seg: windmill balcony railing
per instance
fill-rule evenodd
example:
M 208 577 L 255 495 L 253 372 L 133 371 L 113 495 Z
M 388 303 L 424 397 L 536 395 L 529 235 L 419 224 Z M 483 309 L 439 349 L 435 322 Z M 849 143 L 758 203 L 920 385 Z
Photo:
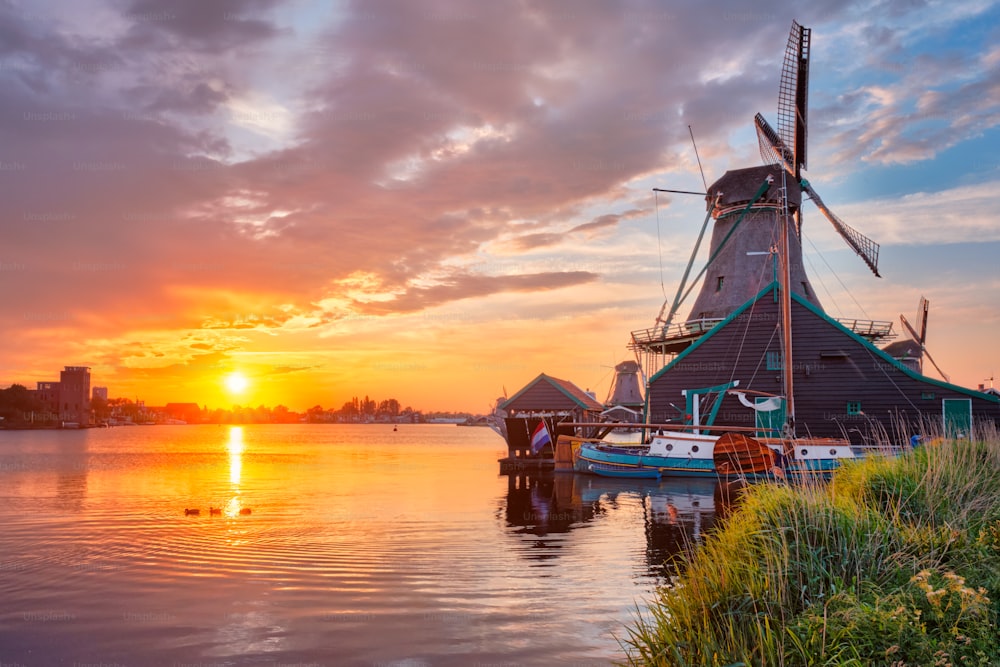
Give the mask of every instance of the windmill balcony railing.
M 665 326 L 661 325 L 655 327 L 631 332 L 633 345 L 640 346 L 654 345 L 660 343 L 697 338 L 723 321 L 723 318 L 701 318 Z
M 858 335 L 872 341 L 888 340 L 896 337 L 896 334 L 893 330 L 891 321 L 878 321 L 844 318 L 837 318 L 837 322 Z
M 723 318 L 701 318 L 665 326 L 663 325 L 631 332 L 632 347 L 652 348 L 696 339 L 723 321 Z M 839 318 L 835 320 L 854 333 L 871 341 L 891 340 L 897 336 L 890 321 L 878 321 L 850 318 Z

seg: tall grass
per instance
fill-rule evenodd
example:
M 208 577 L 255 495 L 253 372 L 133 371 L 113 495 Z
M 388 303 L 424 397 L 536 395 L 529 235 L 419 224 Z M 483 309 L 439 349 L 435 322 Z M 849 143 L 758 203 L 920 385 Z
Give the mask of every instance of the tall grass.
M 629 664 L 693 666 L 783 665 L 1000 665 L 1000 435 L 994 429 L 978 433 L 973 441 L 936 441 L 896 457 L 873 456 L 841 468 L 829 483 L 800 486 L 759 485 L 750 490 L 741 508 L 700 547 L 671 587 L 661 588 L 647 611 L 638 613 L 623 642 Z

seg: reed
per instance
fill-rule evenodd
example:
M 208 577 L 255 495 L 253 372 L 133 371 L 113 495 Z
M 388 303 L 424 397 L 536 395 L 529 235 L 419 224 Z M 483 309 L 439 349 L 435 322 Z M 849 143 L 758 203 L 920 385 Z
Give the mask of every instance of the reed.
M 873 456 L 841 468 L 829 483 L 800 486 L 756 485 L 749 491 L 741 507 L 688 559 L 682 573 L 659 591 L 647 610 L 638 612 L 622 641 L 628 664 L 694 666 L 774 665 L 1000 665 L 1000 437 L 995 428 L 978 431 L 973 441 L 950 441 L 935 437 L 918 449 L 895 457 Z

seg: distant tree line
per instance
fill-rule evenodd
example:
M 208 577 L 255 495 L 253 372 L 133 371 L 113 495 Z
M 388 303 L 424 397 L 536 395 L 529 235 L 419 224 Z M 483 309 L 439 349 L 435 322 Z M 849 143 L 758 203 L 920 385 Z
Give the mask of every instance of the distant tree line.
M 340 409 L 325 409 L 318 404 L 301 413 L 293 411 L 281 404 L 274 407 L 260 405 L 256 407 L 236 405 L 229 409 L 210 409 L 206 406 L 199 407 L 195 404 L 169 404 L 165 407 L 148 407 L 141 403 L 127 398 L 91 399 L 91 408 L 94 424 L 122 422 L 145 423 L 167 423 L 172 419 L 180 419 L 192 423 L 350 423 L 395 422 L 418 423 L 437 418 L 472 418 L 473 414 L 461 412 L 420 412 L 409 406 L 403 407 L 397 399 L 374 400 L 367 395 L 363 398 L 355 397 L 344 403 Z M 46 416 L 39 400 L 23 385 L 15 384 L 5 389 L 0 389 L 0 427 L 46 426 Z M 51 414 L 50 419 L 58 420 L 57 416 Z
M 0 389 L 0 420 L 4 423 L 12 425 L 21 425 L 25 420 L 25 415 L 29 415 L 34 412 L 39 412 L 43 409 L 41 404 L 24 385 L 14 384 L 5 389 Z

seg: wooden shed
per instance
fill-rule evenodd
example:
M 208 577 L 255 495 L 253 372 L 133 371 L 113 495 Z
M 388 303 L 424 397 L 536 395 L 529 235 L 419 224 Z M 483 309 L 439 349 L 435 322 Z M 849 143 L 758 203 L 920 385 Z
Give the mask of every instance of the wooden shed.
M 543 419 L 553 444 L 560 433 L 573 434 L 573 427 L 559 427 L 562 422 L 592 422 L 597 420 L 604 406 L 591 395 L 574 384 L 542 373 L 507 400 L 499 404 L 498 409 L 502 411 L 505 424 L 509 459 L 552 459 L 552 446 L 548 445 L 536 454 L 532 453 L 531 444 L 532 435 Z

